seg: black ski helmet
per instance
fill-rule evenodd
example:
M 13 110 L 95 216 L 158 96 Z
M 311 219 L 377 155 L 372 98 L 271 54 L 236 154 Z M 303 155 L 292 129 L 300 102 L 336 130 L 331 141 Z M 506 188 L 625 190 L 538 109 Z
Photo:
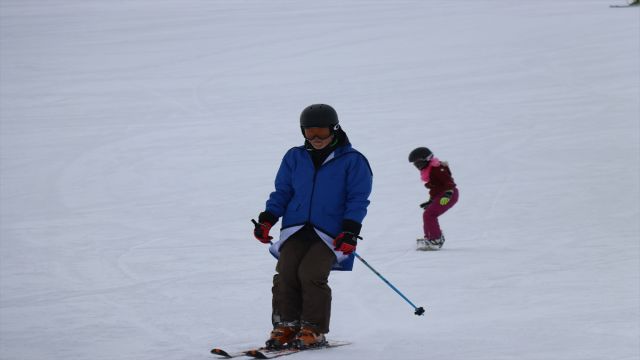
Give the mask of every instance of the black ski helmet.
M 325 127 L 330 128 L 334 131 L 339 128 L 337 112 L 330 106 L 325 104 L 314 104 L 305 108 L 300 115 L 300 127 L 303 129 L 313 127 Z
M 411 151 L 408 158 L 409 162 L 413 163 L 418 169 L 422 169 L 428 165 L 431 160 L 434 156 L 432 152 L 428 148 L 424 147 L 419 147 Z

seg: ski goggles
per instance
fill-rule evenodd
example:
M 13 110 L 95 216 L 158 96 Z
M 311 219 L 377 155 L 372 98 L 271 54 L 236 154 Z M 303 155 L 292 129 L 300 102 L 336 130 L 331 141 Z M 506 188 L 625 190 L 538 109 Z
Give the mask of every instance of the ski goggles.
M 312 140 L 316 139 L 325 140 L 332 136 L 333 132 L 331 128 L 319 127 L 312 127 L 308 128 L 303 128 L 303 134 L 306 140 Z

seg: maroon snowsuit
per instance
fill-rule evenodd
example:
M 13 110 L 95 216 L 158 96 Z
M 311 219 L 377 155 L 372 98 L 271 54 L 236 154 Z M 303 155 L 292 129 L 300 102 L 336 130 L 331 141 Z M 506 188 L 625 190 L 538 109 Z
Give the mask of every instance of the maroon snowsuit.
M 429 166 L 421 171 L 421 178 L 426 181 L 425 186 L 429 189 L 429 193 L 431 202 L 425 209 L 423 213 L 423 228 L 425 238 L 432 240 L 440 238 L 442 234 L 439 224 L 438 217 L 447 211 L 457 203 L 459 195 L 457 187 L 454 181 L 450 170 L 446 162 L 441 162 L 435 157 Z M 448 204 L 444 205 L 440 205 L 440 200 L 448 190 L 454 191 Z

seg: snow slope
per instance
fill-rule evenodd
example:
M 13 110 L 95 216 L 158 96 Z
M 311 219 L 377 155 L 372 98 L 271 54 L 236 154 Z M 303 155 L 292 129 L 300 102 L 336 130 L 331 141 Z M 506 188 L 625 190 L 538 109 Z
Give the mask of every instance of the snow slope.
M 304 106 L 321 101 L 335 106 L 354 146 L 368 156 L 374 171 L 374 189 L 358 252 L 418 305 L 428 309 L 423 318 L 359 262 L 352 273 L 333 273 L 330 279 L 334 297 L 331 338 L 353 340 L 353 346 L 295 356 L 307 359 L 617 359 L 639 359 L 640 343 L 640 8 L 610 9 L 615 0 L 463 1 L 211 1 L 1 0 L 0 5 L 0 359 L 208 359 L 211 346 L 239 347 L 263 342 L 270 329 L 270 283 L 276 261 L 252 238 L 250 220 L 262 210 L 283 153 L 301 141 L 297 118 Z M 460 203 L 440 220 L 448 238 L 444 250 L 436 253 L 414 252 L 414 240 L 421 230 L 420 204 L 426 196 L 416 171 L 405 160 L 411 148 L 427 145 L 450 164 L 461 192 Z

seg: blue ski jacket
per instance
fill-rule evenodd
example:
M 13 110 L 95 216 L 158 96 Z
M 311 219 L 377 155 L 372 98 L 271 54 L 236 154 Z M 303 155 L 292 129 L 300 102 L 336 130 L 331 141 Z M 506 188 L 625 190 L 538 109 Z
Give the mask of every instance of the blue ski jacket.
M 317 170 L 314 165 L 310 154 L 304 146 L 291 148 L 283 158 L 275 180 L 275 191 L 271 193 L 266 205 L 266 210 L 282 220 L 280 239 L 270 247 L 270 252 L 278 259 L 279 250 L 286 240 L 306 224 L 312 225 L 319 236 L 334 252 L 337 258 L 332 270 L 353 270 L 354 254 L 346 255 L 333 249 L 333 240 L 342 230 L 343 220 L 348 219 L 361 224 L 367 213 L 367 208 L 370 202 L 368 198 L 372 188 L 372 172 L 369 164 L 364 155 L 352 148 L 352 144 L 348 143 L 335 149 Z

